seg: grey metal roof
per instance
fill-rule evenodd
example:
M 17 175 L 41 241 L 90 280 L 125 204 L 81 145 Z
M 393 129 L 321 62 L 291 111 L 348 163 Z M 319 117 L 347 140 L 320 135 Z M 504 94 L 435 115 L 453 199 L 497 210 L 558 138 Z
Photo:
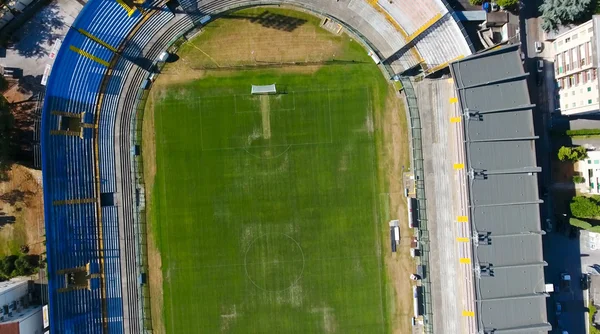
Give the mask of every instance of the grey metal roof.
M 530 102 L 526 78 L 518 52 L 518 46 L 508 46 L 465 58 L 450 65 L 463 117 L 463 128 L 465 137 L 466 167 L 469 175 L 468 183 L 470 214 L 469 220 L 473 233 L 479 235 L 479 241 L 474 243 L 473 252 L 478 328 L 483 333 L 499 332 L 524 333 L 546 333 L 552 329 L 547 320 L 544 269 L 539 211 L 539 203 L 537 174 L 540 170 L 535 157 L 535 136 L 532 115 L 533 106 Z
M 496 235 L 517 234 L 538 231 L 540 225 L 539 208 L 539 204 L 523 204 L 521 205 L 511 205 L 509 210 L 504 206 L 490 206 L 486 207 L 480 206 L 474 207 L 471 213 L 471 220 L 477 231 L 493 231 Z

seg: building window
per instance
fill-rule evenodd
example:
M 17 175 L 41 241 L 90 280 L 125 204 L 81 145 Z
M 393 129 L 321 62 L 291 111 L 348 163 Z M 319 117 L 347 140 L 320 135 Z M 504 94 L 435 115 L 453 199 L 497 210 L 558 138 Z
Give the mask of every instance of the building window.
M 591 73 L 590 71 L 586 71 L 586 73 L 587 81 L 591 81 Z
M 586 31 L 591 32 L 593 31 L 593 27 L 589 27 L 591 28 L 587 28 L 589 29 Z
M 574 101 L 572 104 L 573 109 L 575 106 L 576 108 L 576 104 Z
M 590 92 L 591 92 L 591 87 L 587 87 L 587 91 Z
M 574 40 L 578 38 L 578 34 L 574 34 L 573 36 L 572 34 L 572 39 Z
M 592 99 L 588 99 L 588 104 L 592 104 Z
M 572 91 L 572 96 L 576 95 L 575 94 L 575 91 Z
M 593 162 L 591 160 L 587 160 L 587 163 L 590 164 Z
M 567 37 L 565 40 L 565 43 L 569 43 L 571 39 L 569 38 L 571 37 Z
M 596 80 L 596 76 L 597 72 L 596 74 L 596 69 L 593 69 L 591 70 L 592 74 L 592 80 Z
M 594 160 L 594 164 L 600 164 L 600 160 Z

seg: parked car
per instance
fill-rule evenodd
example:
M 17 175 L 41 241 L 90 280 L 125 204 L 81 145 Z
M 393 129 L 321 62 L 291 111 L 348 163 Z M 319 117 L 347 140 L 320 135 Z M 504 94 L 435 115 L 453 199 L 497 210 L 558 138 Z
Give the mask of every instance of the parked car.
M 590 282 L 590 278 L 589 274 L 585 273 L 583 275 L 582 273 L 580 284 L 581 284 L 581 288 L 582 290 L 586 290 L 589 288 Z
M 538 73 L 542 73 L 544 68 L 544 61 L 540 59 L 537 62 L 537 71 Z
M 536 41 L 534 44 L 536 53 L 538 53 L 542 52 L 543 48 L 543 43 L 539 41 Z
M 555 307 L 555 313 L 557 317 L 561 315 L 562 313 L 562 304 L 560 302 L 556 302 Z
M 571 283 L 571 275 L 566 272 L 562 272 L 560 275 L 561 282 L 560 287 L 562 291 L 570 291 Z

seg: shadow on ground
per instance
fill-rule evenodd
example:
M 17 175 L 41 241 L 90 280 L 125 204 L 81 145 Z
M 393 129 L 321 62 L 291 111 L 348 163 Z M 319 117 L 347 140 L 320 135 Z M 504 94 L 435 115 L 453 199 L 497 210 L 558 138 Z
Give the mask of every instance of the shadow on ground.
M 44 46 L 52 43 L 59 35 L 52 32 L 65 28 L 64 27 L 63 17 L 60 16 L 60 11 L 57 3 L 52 2 L 45 7 L 28 22 L 15 32 L 11 38 L 8 47 L 17 51 L 19 55 L 28 58 L 39 58 L 47 56 L 48 52 Z

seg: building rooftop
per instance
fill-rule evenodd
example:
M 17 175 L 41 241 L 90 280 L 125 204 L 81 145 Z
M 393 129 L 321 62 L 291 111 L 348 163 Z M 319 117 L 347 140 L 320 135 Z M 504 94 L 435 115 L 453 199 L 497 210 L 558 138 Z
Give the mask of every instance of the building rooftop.
M 537 175 L 540 171 L 535 158 L 535 138 L 532 114 L 533 106 L 529 99 L 527 81 L 516 45 L 500 48 L 465 58 L 450 65 L 461 108 L 463 112 L 466 160 L 470 213 L 469 219 L 473 233 L 479 235 L 473 246 L 473 260 L 477 306 L 476 314 L 479 332 L 489 333 L 508 330 L 512 333 L 545 333 L 553 329 L 547 320 L 544 269 L 546 264 L 543 260 L 540 217 Z

